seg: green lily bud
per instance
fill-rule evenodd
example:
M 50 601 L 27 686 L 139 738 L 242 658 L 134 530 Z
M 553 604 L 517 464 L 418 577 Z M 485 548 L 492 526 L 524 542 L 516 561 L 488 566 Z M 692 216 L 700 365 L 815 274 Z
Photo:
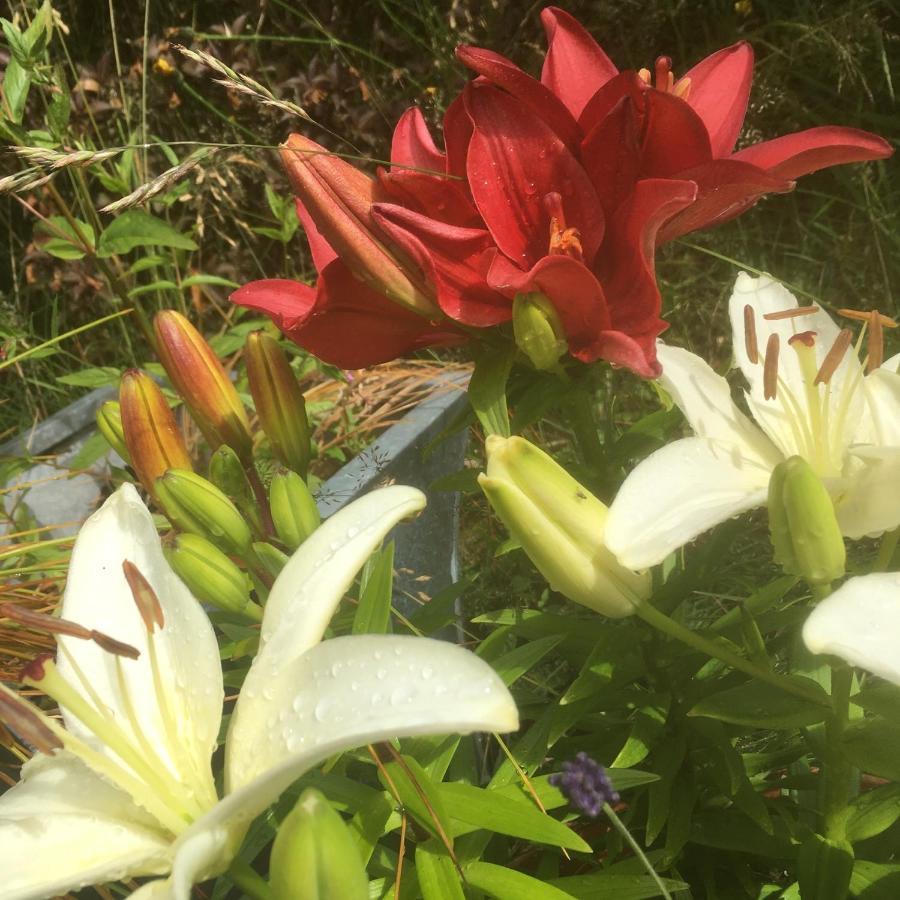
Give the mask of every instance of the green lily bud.
M 367 875 L 351 834 L 341 817 L 322 794 L 314 789 L 309 788 L 303 792 L 294 808 L 281 824 L 272 847 L 270 862 L 270 885 L 274 896 L 281 900 L 365 900 L 369 896 Z
M 832 499 L 820 478 L 802 457 L 794 456 L 781 462 L 774 470 L 769 483 L 768 502 L 770 532 L 776 562 L 782 566 L 787 574 L 800 575 L 811 585 L 827 585 L 845 574 L 846 548 L 836 517 Z
M 270 509 L 277 536 L 290 550 L 295 550 L 319 526 L 321 519 L 314 499 L 304 479 L 293 471 L 274 475 L 270 487 Z
M 638 573 L 623 567 L 602 542 L 608 508 L 544 452 L 521 437 L 504 438 L 493 435 L 486 440 L 487 473 L 479 476 L 479 483 L 494 510 L 552 588 L 574 601 L 612 617 L 630 616 L 650 594 L 651 580 L 648 572 Z
M 272 577 L 276 578 L 287 563 L 289 559 L 288 555 L 272 545 L 266 542 L 255 542 L 252 546 L 257 559 Z
M 99 431 L 109 445 L 125 462 L 130 464 L 130 455 L 126 445 L 120 405 L 118 401 L 106 401 L 98 409 L 95 415 L 96 423 Z
M 543 293 L 517 293 L 513 303 L 513 327 L 516 344 L 528 357 L 537 370 L 553 369 L 563 354 L 567 352 L 568 345 L 560 319 L 552 303 Z
M 178 535 L 170 545 L 163 549 L 168 563 L 197 599 L 226 611 L 241 614 L 255 621 L 261 621 L 261 610 L 250 598 L 250 584 L 246 575 L 232 560 L 208 540 L 196 534 L 188 533 Z
M 252 538 L 249 526 L 232 501 L 213 484 L 195 473 L 182 470 L 172 469 L 156 481 L 156 493 L 166 512 L 180 530 L 206 537 L 227 553 L 245 554 L 251 547 Z
M 276 340 L 262 330 L 248 335 L 245 350 L 245 357 L 249 385 L 261 426 L 270 441 L 274 454 L 284 465 L 305 477 L 310 459 L 310 429 L 303 394 L 287 358 Z
M 253 490 L 244 467 L 235 451 L 227 445 L 222 444 L 211 456 L 209 466 L 209 479 L 232 500 L 233 500 L 241 512 L 250 522 L 255 532 L 259 534 L 263 533 L 262 521 Z

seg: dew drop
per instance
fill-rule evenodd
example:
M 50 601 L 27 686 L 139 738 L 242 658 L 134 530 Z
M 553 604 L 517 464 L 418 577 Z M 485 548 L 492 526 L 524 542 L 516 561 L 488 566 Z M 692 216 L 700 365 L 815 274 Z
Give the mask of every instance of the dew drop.
M 433 676 L 434 672 L 432 667 L 427 666 L 422 669 L 421 674 L 423 679 L 428 680 Z

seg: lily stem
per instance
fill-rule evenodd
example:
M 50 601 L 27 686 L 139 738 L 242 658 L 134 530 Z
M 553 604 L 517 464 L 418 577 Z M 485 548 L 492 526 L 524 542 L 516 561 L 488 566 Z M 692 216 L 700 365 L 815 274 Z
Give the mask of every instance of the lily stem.
M 845 839 L 846 810 L 849 794 L 852 766 L 843 753 L 840 746 L 843 734 L 849 720 L 849 702 L 853 673 L 851 667 L 841 664 L 832 669 L 831 687 L 833 712 L 825 724 L 826 744 L 823 773 L 824 782 L 823 793 L 823 822 L 825 836 L 833 841 Z
M 685 627 L 648 603 L 643 603 L 637 607 L 636 614 L 650 625 L 662 632 L 701 652 L 753 677 L 809 702 L 822 705 L 822 698 L 817 690 L 811 686 L 808 688 L 738 655 L 732 651 L 721 642 L 709 639 Z
M 672 900 L 671 895 L 660 877 L 638 843 L 612 808 L 609 803 L 604 803 L 603 810 L 616 830 L 622 835 L 655 883 L 661 894 L 667 900 Z
M 574 432 L 580 452 L 587 466 L 595 476 L 595 480 L 601 480 L 604 468 L 604 447 L 599 435 L 595 417 L 593 395 L 591 391 L 583 387 L 576 387 L 572 392 L 567 404 L 569 415 L 569 422 Z
M 275 896 L 268 883 L 244 861 L 236 858 L 231 864 L 227 873 L 232 882 L 243 891 L 246 895 L 254 900 L 276 900 Z

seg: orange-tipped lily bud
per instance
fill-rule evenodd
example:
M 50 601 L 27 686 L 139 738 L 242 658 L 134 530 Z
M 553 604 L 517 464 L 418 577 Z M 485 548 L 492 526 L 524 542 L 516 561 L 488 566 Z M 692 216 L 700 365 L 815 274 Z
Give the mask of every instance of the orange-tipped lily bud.
M 158 354 L 172 384 L 183 398 L 197 424 L 210 446 L 216 448 L 224 443 L 235 450 L 245 465 L 252 463 L 252 442 L 247 415 L 235 388 L 215 353 L 199 332 L 185 317 L 173 310 L 163 310 L 156 315 L 154 322 Z
M 270 441 L 274 454 L 287 467 L 305 477 L 310 459 L 310 429 L 303 394 L 288 361 L 277 340 L 261 330 L 250 334 L 246 342 L 245 355 L 249 384 L 261 425 Z
M 280 154 L 294 191 L 301 201 L 320 232 L 357 277 L 392 300 L 428 317 L 440 316 L 437 305 L 415 266 L 407 262 L 399 251 L 388 246 L 375 228 L 371 216 L 372 204 L 388 197 L 379 197 L 379 187 L 376 181 L 313 141 L 294 133 L 280 149 Z
M 192 469 L 191 460 L 173 414 L 160 388 L 149 375 L 139 370 L 131 369 L 122 374 L 119 390 L 119 407 L 124 438 L 131 464 L 144 487 L 152 496 L 156 496 L 155 481 L 171 469 Z

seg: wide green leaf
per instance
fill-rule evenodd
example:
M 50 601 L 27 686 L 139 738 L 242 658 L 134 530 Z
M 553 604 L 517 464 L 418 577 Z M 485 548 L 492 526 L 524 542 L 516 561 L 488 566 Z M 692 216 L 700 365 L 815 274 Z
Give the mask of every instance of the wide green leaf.
M 52 216 L 38 223 L 35 228 L 35 233 L 39 236 L 37 242 L 42 250 L 50 255 L 60 259 L 69 260 L 82 259 L 86 254 L 86 249 L 93 250 L 95 243 L 94 231 L 87 223 L 79 219 L 72 219 L 71 222 L 63 216 Z
M 848 841 L 855 842 L 864 840 L 880 834 L 900 819 L 900 784 L 889 784 L 861 794 L 852 800 L 847 809 L 846 834 Z
M 846 756 L 859 768 L 867 772 L 896 781 L 900 781 L 900 724 L 880 717 L 876 717 L 852 723 L 842 737 L 842 748 Z
M 134 209 L 125 212 L 112 221 L 101 234 L 98 243 L 98 256 L 105 257 L 127 253 L 138 247 L 149 246 L 171 247 L 176 249 L 197 250 L 197 244 L 189 237 L 181 233 L 166 222 L 142 210 Z
M 476 889 L 497 900 L 562 900 L 569 900 L 577 896 L 553 885 L 509 868 L 490 863 L 478 861 L 466 867 L 465 871 L 467 882 Z
M 506 397 L 506 386 L 514 356 L 514 348 L 503 350 L 488 347 L 477 360 L 468 388 L 468 397 L 478 419 L 487 435 L 497 434 L 503 437 L 509 437 L 511 432 Z
M 704 716 L 735 724 L 753 728 L 784 729 L 798 728 L 824 721 L 828 713 L 828 695 L 820 688 L 823 704 L 802 699 L 769 684 L 754 681 L 716 693 L 703 699 L 688 712 L 689 716 Z M 810 689 L 817 688 L 815 682 L 799 676 L 791 676 L 791 680 Z

